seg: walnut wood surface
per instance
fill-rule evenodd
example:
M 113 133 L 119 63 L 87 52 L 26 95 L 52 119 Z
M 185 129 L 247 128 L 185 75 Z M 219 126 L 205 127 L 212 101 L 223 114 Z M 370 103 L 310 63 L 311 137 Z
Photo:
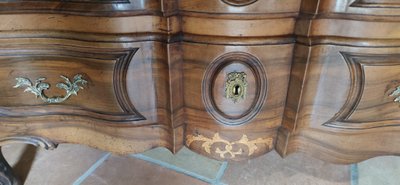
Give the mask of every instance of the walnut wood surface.
M 96 0 L 46 1 L 17 0 L 0 2 L 0 144 L 23 142 L 54 149 L 58 143 L 77 143 L 121 154 L 142 152 L 155 147 L 165 147 L 176 153 L 184 144 L 196 152 L 221 160 L 244 160 L 261 155 L 275 148 L 283 157 L 295 151 L 303 151 L 328 161 L 339 163 L 352 163 L 380 155 L 399 155 L 399 106 L 390 95 L 400 84 L 399 74 L 400 18 L 399 4 L 393 0 L 301 0 L 195 0 L 167 0 L 163 1 L 143 0 L 118 0 L 102 1 Z M 48 97 L 65 93 L 55 87 L 61 74 L 71 78 L 78 72 L 88 80 L 88 85 L 65 102 L 52 105 L 44 103 L 32 94 L 14 86 L 16 77 L 25 77 L 33 80 L 44 76 L 53 87 L 45 91 Z M 236 103 L 227 98 L 225 92 L 227 77 L 230 72 L 245 72 L 248 86 L 246 98 Z
M 399 23 L 398 10 L 393 1 L 360 1 L 351 2 L 325 1 L 317 7 L 306 3 L 311 1 L 303 1 L 300 18 L 296 25 L 296 34 L 300 36 L 295 48 L 290 84 L 283 124 L 280 129 L 276 148 L 281 155 L 285 156 L 296 151 L 302 151 L 321 159 L 337 163 L 352 163 L 381 155 L 400 155 L 399 144 L 400 139 L 399 128 L 399 105 L 390 94 L 396 90 L 400 76 L 398 65 L 400 59 L 398 43 L 399 39 Z M 379 8 L 373 9 L 365 4 L 371 5 L 375 3 Z

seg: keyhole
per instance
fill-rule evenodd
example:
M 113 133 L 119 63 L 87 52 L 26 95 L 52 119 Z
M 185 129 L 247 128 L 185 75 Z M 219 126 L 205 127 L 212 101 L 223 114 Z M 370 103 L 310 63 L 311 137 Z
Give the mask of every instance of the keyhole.
M 240 95 L 241 91 L 241 87 L 239 85 L 235 85 L 234 88 L 234 92 L 233 92 L 235 96 L 236 96 Z

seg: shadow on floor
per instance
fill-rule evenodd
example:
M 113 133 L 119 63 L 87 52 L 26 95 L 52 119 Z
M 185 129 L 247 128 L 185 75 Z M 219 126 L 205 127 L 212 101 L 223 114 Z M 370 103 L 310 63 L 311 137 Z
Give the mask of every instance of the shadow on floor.
M 31 168 L 37 152 L 37 147 L 36 147 L 32 145 L 26 145 L 22 152 L 17 161 L 12 168 L 15 175 L 19 180 L 22 183 L 20 184 L 24 184 L 27 177 Z

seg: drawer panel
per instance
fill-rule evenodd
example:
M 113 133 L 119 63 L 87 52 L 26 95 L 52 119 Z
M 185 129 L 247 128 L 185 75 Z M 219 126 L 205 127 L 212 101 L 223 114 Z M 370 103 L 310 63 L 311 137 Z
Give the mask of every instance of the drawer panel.
M 183 75 L 184 97 L 186 117 L 186 146 L 200 153 L 222 160 L 240 160 L 255 157 L 274 149 L 276 130 L 281 124 L 290 72 L 291 58 L 294 44 L 247 46 L 213 45 L 206 44 L 183 43 Z
M 166 147 L 172 150 L 174 146 L 170 126 L 168 65 L 166 47 L 165 43 L 149 41 L 139 42 L 92 42 L 66 39 L 46 38 L 36 38 L 26 38 L 0 39 L 0 138 L 3 143 L 24 142 L 44 146 L 65 143 L 83 144 L 103 150 L 121 154 L 128 154 L 140 152 L 156 147 Z M 59 83 L 70 84 L 59 75 L 67 77 L 73 83 L 76 74 L 81 74 L 83 79 L 87 80 L 87 84 L 77 83 L 82 89 L 61 103 L 47 103 L 32 93 L 33 89 L 23 92 L 30 86 L 40 87 L 34 85 L 39 77 L 46 77 L 46 79 L 41 79 L 42 83 L 48 83 L 50 87 L 42 92 L 48 97 L 65 96 L 67 91 L 59 88 L 55 85 Z M 13 88 L 17 82 L 16 78 L 24 78 L 28 79 L 19 87 Z
M 341 52 L 350 69 L 351 85 L 345 105 L 336 115 L 334 119 L 324 124 L 328 126 L 353 129 L 367 129 L 390 126 L 399 126 L 400 124 L 399 104 L 400 100 L 400 54 L 388 54 L 384 55 L 376 54 L 366 54 Z
M 209 18 L 195 17 L 186 16 L 182 18 L 182 29 L 185 34 L 198 35 L 207 36 L 230 37 L 263 37 L 286 36 L 292 34 L 294 30 L 295 26 L 295 19 L 293 18 L 272 19 L 250 20 L 233 20 Z
M 70 0 L 66 1 L 62 0 L 8 0 L 10 1 L 0 2 L 0 13 L 54 13 L 73 14 L 78 15 L 101 16 L 116 16 L 127 15 L 150 14 L 160 14 L 161 10 L 161 2 L 156 0 L 148 0 L 144 1 L 140 0 Z
M 318 12 L 322 14 L 333 13 L 340 13 L 342 14 L 337 16 L 343 16 L 343 13 L 350 14 L 354 15 L 348 15 L 350 19 L 354 19 L 356 17 L 360 17 L 357 15 L 370 15 L 389 16 L 385 18 L 391 19 L 395 19 L 397 17 L 390 17 L 393 16 L 400 16 L 400 0 L 341 0 L 343 1 L 335 0 L 331 0 L 321 1 L 318 6 L 314 6 L 317 4 L 315 0 L 306 0 L 302 2 L 304 7 L 308 7 L 306 12 L 313 13 L 318 7 Z M 366 19 L 373 20 L 377 20 L 377 17 L 369 17 L 371 18 L 366 17 Z
M 0 50 L 0 103 L 2 114 L 13 116 L 34 116 L 58 114 L 82 116 L 86 116 L 111 121 L 133 121 L 142 120 L 145 118 L 137 112 L 129 97 L 127 87 L 127 74 L 133 58 L 138 48 L 122 49 L 93 49 L 74 47 L 53 47 L 55 48 L 43 47 L 45 48 L 25 49 L 18 48 L 13 49 L 9 48 Z
M 303 89 L 301 107 L 296 118 L 302 121 L 297 121 L 299 127 L 305 126 L 314 128 L 325 129 L 339 128 L 351 131 L 388 127 L 398 128 L 400 121 L 399 106 L 398 102 L 394 102 L 397 96 L 390 96 L 400 84 L 400 61 L 399 48 L 392 47 L 384 48 L 367 48 L 327 45 L 329 46 L 313 46 L 313 52 L 310 56 L 310 62 L 307 69 L 306 84 Z M 305 61 L 305 56 L 296 56 L 297 61 Z M 306 49 L 303 46 L 298 49 Z
M 294 13 L 298 12 L 300 1 L 296 0 L 287 0 L 283 1 L 279 0 L 205 0 L 201 1 L 185 0 L 180 0 L 179 5 L 180 9 L 184 11 L 194 12 L 215 13 L 234 13 L 243 14 L 276 13 Z
M 377 156 L 386 155 L 398 155 L 400 151 L 398 145 L 400 138 L 398 133 L 400 129 L 400 97 L 400 47 L 363 47 L 332 45 L 324 45 L 308 46 L 298 45 L 295 50 L 294 60 L 283 124 L 278 134 L 277 149 L 280 154 L 285 156 L 296 151 L 303 151 L 321 159 L 337 163 L 347 164 L 354 163 Z

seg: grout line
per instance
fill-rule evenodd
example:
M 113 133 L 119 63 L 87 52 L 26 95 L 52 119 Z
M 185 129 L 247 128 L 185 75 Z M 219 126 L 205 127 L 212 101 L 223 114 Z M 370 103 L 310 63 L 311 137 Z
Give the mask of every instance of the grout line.
M 108 159 L 111 154 L 112 153 L 107 153 L 105 154 L 91 166 L 88 170 L 73 183 L 73 185 L 79 185 L 89 176 L 103 163 L 106 159 Z
M 227 169 L 228 163 L 225 161 L 224 161 L 221 166 L 216 176 L 216 178 L 214 182 L 211 184 L 216 185 L 222 185 L 221 180 L 221 179 L 224 174 L 226 169 Z
M 177 172 L 182 173 L 186 175 L 190 176 L 205 182 L 212 184 L 217 181 L 215 179 L 211 179 L 198 174 L 194 172 L 189 171 L 179 167 L 172 165 L 168 163 L 151 158 L 142 154 L 132 154 L 131 156 L 148 162 L 159 165 L 160 166 L 173 170 Z
M 352 164 L 351 167 L 351 185 L 359 185 L 359 177 L 358 168 L 358 164 Z

